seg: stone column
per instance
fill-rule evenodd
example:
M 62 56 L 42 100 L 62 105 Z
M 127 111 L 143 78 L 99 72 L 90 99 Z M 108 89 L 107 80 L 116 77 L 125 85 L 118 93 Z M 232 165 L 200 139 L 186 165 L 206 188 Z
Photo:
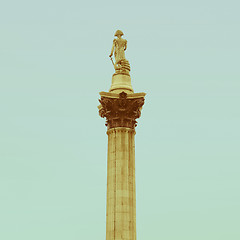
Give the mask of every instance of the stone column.
M 106 117 L 106 122 L 108 138 L 107 184 L 107 200 L 106 223 L 106 240 L 136 240 L 136 202 L 135 179 L 135 128 L 137 124 L 136 119 L 140 117 L 141 113 L 141 109 L 144 103 L 144 99 L 145 93 L 126 93 L 119 88 L 115 91 L 107 92 L 100 92 L 101 99 L 100 100 L 99 113 L 101 117 Z

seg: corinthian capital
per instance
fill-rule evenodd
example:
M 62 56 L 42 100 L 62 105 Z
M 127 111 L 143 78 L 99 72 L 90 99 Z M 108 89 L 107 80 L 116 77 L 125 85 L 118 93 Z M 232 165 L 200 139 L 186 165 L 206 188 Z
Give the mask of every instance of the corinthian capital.
M 100 94 L 102 98 L 98 101 L 102 104 L 98 107 L 99 109 L 99 115 L 104 118 L 106 118 L 106 125 L 109 129 L 117 127 L 125 127 L 133 129 L 137 126 L 137 121 L 135 120 L 141 116 L 141 111 L 142 107 L 144 104 L 144 99 L 145 93 L 138 93 L 128 94 L 124 92 L 118 93 L 120 94 L 112 93 L 101 92 Z

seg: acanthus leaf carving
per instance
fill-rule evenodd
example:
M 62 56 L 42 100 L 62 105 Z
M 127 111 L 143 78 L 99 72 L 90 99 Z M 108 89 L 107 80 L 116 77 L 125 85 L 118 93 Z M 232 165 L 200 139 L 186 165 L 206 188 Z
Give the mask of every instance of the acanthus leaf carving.
M 119 93 L 119 98 L 114 98 L 103 96 L 99 100 L 100 104 L 101 102 L 101 106 L 99 109 L 99 115 L 104 118 L 106 118 L 106 125 L 108 129 L 116 127 L 126 127 L 134 129 L 137 125 L 137 123 L 136 119 L 140 117 L 141 115 L 141 109 L 144 104 L 144 97 L 136 98 L 127 98 L 127 94 L 124 92 Z

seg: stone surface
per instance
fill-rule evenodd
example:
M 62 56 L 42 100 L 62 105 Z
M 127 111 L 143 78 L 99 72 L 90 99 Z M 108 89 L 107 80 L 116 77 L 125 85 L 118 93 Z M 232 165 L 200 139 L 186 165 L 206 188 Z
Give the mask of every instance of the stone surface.
M 109 92 L 118 93 L 125 91 L 127 93 L 133 93 L 133 89 L 131 83 L 131 79 L 130 75 L 118 74 L 119 75 L 114 74 L 112 77 L 112 84 L 110 89 Z
M 118 127 L 116 128 L 112 128 L 107 131 L 108 137 L 108 155 L 107 178 L 107 200 L 106 223 L 106 240 L 136 240 L 136 204 L 135 181 L 135 143 L 134 139 L 135 135 L 135 130 L 124 127 Z
M 135 120 L 141 116 L 141 110 L 144 103 L 144 99 L 145 93 L 128 94 L 124 92 L 118 93 L 120 94 L 112 93 L 101 92 L 100 95 L 101 95 L 101 99 L 99 100 L 101 104 L 102 105 L 98 106 L 99 109 L 99 113 L 102 118 L 106 117 L 106 125 L 108 129 L 118 127 L 125 127 L 134 129 L 138 122 Z

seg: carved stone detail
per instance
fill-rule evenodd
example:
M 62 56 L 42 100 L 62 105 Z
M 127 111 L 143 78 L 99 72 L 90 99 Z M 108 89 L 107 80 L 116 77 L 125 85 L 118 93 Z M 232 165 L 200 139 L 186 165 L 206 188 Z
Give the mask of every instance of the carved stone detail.
M 119 98 L 113 98 L 105 96 L 101 96 L 101 99 L 99 99 L 100 104 L 101 102 L 101 107 L 99 107 L 99 115 L 103 118 L 107 117 L 106 118 L 106 124 L 105 124 L 108 128 L 109 129 L 119 127 L 125 127 L 133 129 L 137 126 L 137 122 L 136 119 L 140 117 L 141 113 L 142 106 L 144 105 L 144 97 L 131 98 L 127 98 L 127 93 L 123 92 L 119 93 Z

